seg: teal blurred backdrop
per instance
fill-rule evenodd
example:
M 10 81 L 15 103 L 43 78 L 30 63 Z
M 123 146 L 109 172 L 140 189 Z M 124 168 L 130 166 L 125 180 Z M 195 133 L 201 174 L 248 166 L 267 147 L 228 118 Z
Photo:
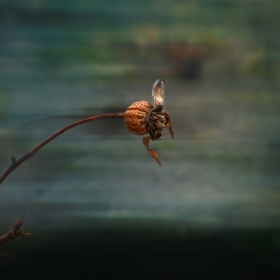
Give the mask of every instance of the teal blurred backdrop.
M 280 70 L 279 1 L 203 0 L 194 1 L 166 0 L 105 1 L 73 0 L 64 1 L 44 0 L 8 1 L 2 0 L 0 4 L 0 173 L 9 166 L 11 154 L 19 157 L 64 125 L 84 117 L 101 113 L 122 112 L 134 101 L 143 100 L 153 102 L 151 91 L 154 81 L 159 78 L 166 80 L 165 107 L 171 118 L 175 137 L 173 142 L 167 130 L 161 141 L 151 142 L 151 147 L 156 150 L 163 164 L 162 168 L 150 157 L 142 143 L 142 138 L 129 133 L 121 119 L 102 120 L 78 127 L 59 137 L 13 172 L 0 187 L 0 232 L 6 232 L 22 214 L 26 213 L 24 228 L 36 233 L 34 237 L 3 245 L 0 249 L 0 279 L 75 279 L 79 277 L 98 279 L 183 279 L 187 276 L 198 279 L 248 279 L 274 279 L 280 265 L 280 110 Z

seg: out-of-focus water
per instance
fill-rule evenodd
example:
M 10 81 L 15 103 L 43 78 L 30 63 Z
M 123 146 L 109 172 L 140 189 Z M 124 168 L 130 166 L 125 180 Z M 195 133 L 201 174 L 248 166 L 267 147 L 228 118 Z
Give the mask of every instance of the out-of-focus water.
M 163 163 L 163 167 L 159 167 L 146 151 L 139 136 L 129 135 L 122 120 L 103 120 L 69 131 L 49 145 L 13 172 L 1 186 L 1 202 L 18 209 L 18 202 L 24 208 L 19 212 L 28 212 L 29 219 L 34 221 L 32 214 L 38 215 L 38 203 L 72 206 L 65 213 L 70 219 L 72 215 L 107 217 L 181 219 L 186 222 L 199 224 L 207 227 L 250 226 L 264 227 L 277 225 L 279 220 L 279 155 L 277 135 L 277 106 L 271 103 L 269 112 L 260 105 L 255 108 L 241 108 L 233 101 L 228 99 L 221 101 L 223 97 L 221 92 L 211 96 L 190 93 L 186 98 L 171 90 L 177 84 L 175 80 L 167 85 L 166 98 L 171 100 L 166 106 L 172 118 L 176 141 L 172 141 L 167 131 L 162 140 L 158 142 L 151 142 L 151 146 L 157 151 Z M 68 120 L 40 120 L 26 124 L 22 121 L 29 119 L 33 111 L 28 111 L 27 115 L 22 114 L 14 115 L 1 132 L 2 136 L 1 166 L 3 171 L 9 164 L 10 154 L 20 156 L 56 130 L 66 124 Z M 179 101 L 176 109 L 176 101 L 172 100 L 173 95 L 187 103 L 185 110 Z M 144 99 L 151 99 L 148 85 Z M 8 220 L 14 215 L 4 215 L 1 219 Z M 136 98 L 141 95 L 139 88 L 135 93 Z M 26 210 L 35 202 L 35 209 Z M 55 102 L 50 96 L 46 99 L 51 103 Z M 134 87 L 140 88 L 140 80 Z
M 240 25 L 232 30 L 231 36 L 241 40 L 231 46 L 230 35 L 218 39 L 218 35 L 203 35 L 201 30 L 194 38 L 192 33 L 178 35 L 175 39 L 185 40 L 191 39 L 198 44 L 199 40 L 205 40 L 206 51 L 216 45 L 210 59 L 205 59 L 203 76 L 195 81 L 179 79 L 164 68 L 164 42 L 173 41 L 174 37 L 168 35 L 169 27 L 166 32 L 162 31 L 166 25 L 163 15 L 158 17 L 159 26 L 155 25 L 150 8 L 143 6 L 151 25 L 146 27 L 129 16 L 129 11 L 120 7 L 114 11 L 104 5 L 98 6 L 82 3 L 76 11 L 74 0 L 68 8 L 55 2 L 25 5 L 2 4 L 3 21 L 1 27 L 1 147 L 1 171 L 8 166 L 11 153 L 19 156 L 69 121 L 58 119 L 46 120 L 42 118 L 56 115 L 85 114 L 89 115 L 105 111 L 123 110 L 134 101 L 141 99 L 153 101 L 150 93 L 153 82 L 160 75 L 167 75 L 166 92 L 166 109 L 172 118 L 175 134 L 175 143 L 166 134 L 161 142 L 151 144 L 163 159 L 162 169 L 150 158 L 142 145 L 140 137 L 129 135 L 121 120 L 101 121 L 67 133 L 14 172 L 1 187 L 1 201 L 13 207 L 19 202 L 23 205 L 22 213 L 30 203 L 36 203 L 36 208 L 28 212 L 31 221 L 33 211 L 38 212 L 37 203 L 65 204 L 73 206 L 66 215 L 79 215 L 109 217 L 159 217 L 163 219 L 180 219 L 208 226 L 275 226 L 279 220 L 279 111 L 279 84 L 276 78 L 268 79 L 262 75 L 230 72 L 229 67 L 239 68 L 231 60 L 245 60 L 250 55 L 244 46 L 249 42 L 254 42 L 253 35 L 257 31 L 264 35 L 261 30 L 246 25 L 250 39 L 235 35 Z M 139 30 L 140 38 L 128 32 L 128 24 Z M 132 13 L 137 12 L 139 7 L 131 5 Z M 179 23 L 178 16 L 173 15 L 174 22 Z M 225 21 L 221 28 L 230 29 Z M 10 216 L 3 215 L 1 219 L 10 220 Z M 217 27 L 213 21 L 211 26 L 213 30 Z M 191 26 L 201 26 L 198 21 Z M 219 7 L 213 6 L 213 14 Z M 172 14 L 166 14 L 166 18 L 172 18 Z M 231 8 L 222 8 L 229 12 Z M 114 25 L 119 22 L 119 29 Z

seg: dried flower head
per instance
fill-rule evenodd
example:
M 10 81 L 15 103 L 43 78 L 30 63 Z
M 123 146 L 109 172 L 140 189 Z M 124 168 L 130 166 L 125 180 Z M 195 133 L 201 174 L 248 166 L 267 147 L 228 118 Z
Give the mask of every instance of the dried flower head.
M 149 140 L 159 140 L 164 133 L 164 129 L 166 126 L 169 130 L 173 139 L 173 132 L 169 115 L 163 110 L 164 104 L 164 80 L 157 80 L 154 84 L 152 91 L 152 94 L 154 98 L 154 106 L 147 101 L 138 101 L 133 103 L 129 106 L 124 114 L 125 123 L 129 131 L 134 134 L 139 135 L 143 135 L 147 134 L 150 135 L 143 138 L 143 142 L 146 147 L 151 154 L 157 161 L 161 166 L 161 163 L 155 151 L 149 148 Z

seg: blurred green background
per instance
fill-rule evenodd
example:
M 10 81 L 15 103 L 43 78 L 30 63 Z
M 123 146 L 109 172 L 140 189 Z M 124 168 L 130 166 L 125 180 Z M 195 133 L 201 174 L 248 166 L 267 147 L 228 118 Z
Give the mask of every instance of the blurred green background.
M 3 245 L 0 249 L 2 279 L 75 279 L 79 277 L 99 279 L 185 279 L 186 275 L 194 279 L 263 279 L 274 279 L 280 268 L 280 125 L 280 82 L 279 0 L 236 0 L 160 1 L 152 0 L 116 1 L 72 0 L 64 1 L 44 0 L 8 1 L 2 0 L 0 4 L 0 171 L 7 169 L 12 154 L 19 157 L 55 131 L 73 121 L 87 116 L 108 112 L 123 112 L 133 101 L 144 100 L 152 102 L 151 89 L 156 79 L 166 79 L 165 108 L 171 118 L 175 135 L 175 142 L 166 132 L 161 141 L 151 142 L 151 147 L 156 150 L 163 164 L 162 168 L 150 157 L 142 143 L 141 137 L 130 134 L 121 119 L 102 120 L 76 128 L 59 137 L 13 172 L 0 187 L 0 232 L 5 233 L 22 214 L 26 213 L 24 228 L 36 233 L 34 237 Z

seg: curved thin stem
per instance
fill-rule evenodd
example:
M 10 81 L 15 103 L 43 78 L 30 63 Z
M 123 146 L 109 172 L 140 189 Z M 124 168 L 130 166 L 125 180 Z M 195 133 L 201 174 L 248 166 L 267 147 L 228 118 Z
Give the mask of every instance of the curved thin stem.
M 22 156 L 18 159 L 16 159 L 13 155 L 11 158 L 12 163 L 5 171 L 1 176 L 0 179 L 0 184 L 7 178 L 9 174 L 21 164 L 36 153 L 47 144 L 65 132 L 79 125 L 96 120 L 100 119 L 111 118 L 122 118 L 124 117 L 124 113 L 111 113 L 107 114 L 104 114 L 93 116 L 77 121 L 66 126 L 56 132 L 52 135 L 47 138 L 38 145 Z

